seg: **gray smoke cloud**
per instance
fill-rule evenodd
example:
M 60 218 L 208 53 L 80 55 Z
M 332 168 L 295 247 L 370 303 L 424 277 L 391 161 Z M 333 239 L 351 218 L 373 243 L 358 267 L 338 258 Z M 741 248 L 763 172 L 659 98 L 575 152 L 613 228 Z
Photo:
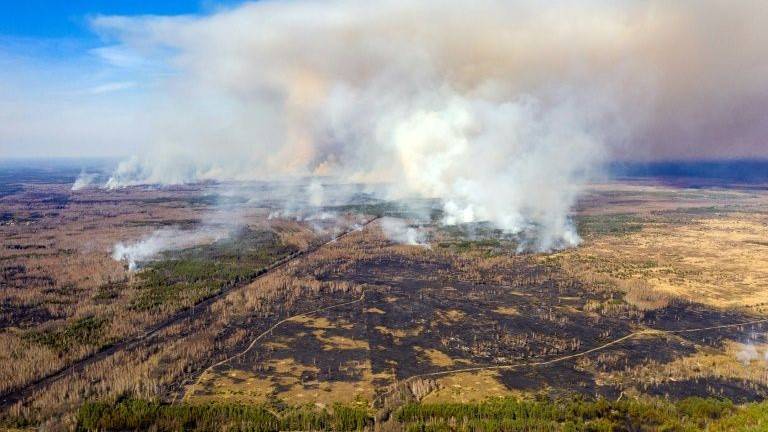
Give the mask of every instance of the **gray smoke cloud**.
M 479 0 L 474 2 L 385 0 L 374 4 L 350 0 L 310 1 L 260 1 L 201 17 L 96 17 L 91 24 L 106 37 L 118 41 L 111 50 L 166 63 L 173 72 L 153 96 L 150 152 L 122 162 L 107 185 L 113 187 L 144 183 L 174 184 L 194 181 L 273 179 L 288 176 L 329 176 L 347 182 L 391 183 L 389 198 L 413 196 L 440 198 L 444 204 L 445 224 L 486 220 L 509 232 L 534 232 L 538 251 L 576 245 L 579 241 L 568 215 L 582 188 L 603 162 L 615 157 L 764 156 L 768 106 L 766 6 L 765 2 L 689 1 L 587 1 Z

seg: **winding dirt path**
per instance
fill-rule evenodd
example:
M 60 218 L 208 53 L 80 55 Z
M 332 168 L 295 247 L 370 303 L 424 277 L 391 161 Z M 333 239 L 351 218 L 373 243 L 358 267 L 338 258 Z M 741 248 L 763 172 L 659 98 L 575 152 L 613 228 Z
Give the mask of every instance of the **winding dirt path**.
M 262 339 L 269 335 L 274 330 L 283 324 L 291 321 L 295 319 L 334 309 L 340 307 L 361 302 L 364 300 L 365 294 L 364 291 L 358 299 L 337 304 L 309 311 L 286 318 L 276 323 L 268 329 L 254 338 L 246 348 L 245 350 L 218 362 L 213 364 L 202 371 L 194 383 L 188 389 L 183 392 L 182 400 L 186 400 L 188 396 L 193 394 L 205 375 L 217 367 L 227 363 L 246 354 Z
M 768 318 L 732 324 L 676 330 L 646 329 L 636 331 L 596 347 L 581 352 L 563 356 L 548 360 L 499 365 L 469 367 L 419 374 L 408 377 L 397 383 L 392 391 L 381 394 L 373 400 L 372 405 L 373 407 L 384 398 L 392 394 L 400 386 L 407 384 L 412 381 L 418 379 L 449 375 L 458 373 L 469 372 L 476 372 L 490 370 L 508 370 L 526 367 L 533 367 L 544 366 L 562 362 L 576 358 L 582 357 L 639 336 L 648 335 L 658 336 L 673 335 L 683 333 L 689 333 L 728 328 L 733 328 L 764 323 L 768 323 Z
M 84 371 L 87 367 L 116 353 L 130 349 L 148 340 L 163 330 L 184 320 L 196 317 L 205 312 L 210 305 L 236 290 L 244 287 L 299 258 L 306 256 L 353 233 L 362 230 L 381 217 L 375 216 L 353 229 L 340 233 L 327 241 L 283 257 L 265 267 L 253 278 L 247 281 L 228 287 L 188 308 L 179 311 L 160 322 L 146 328 L 139 334 L 119 341 L 38 379 L 0 395 L 0 410 L 4 410 L 18 402 L 27 399 L 35 393 L 64 378 Z

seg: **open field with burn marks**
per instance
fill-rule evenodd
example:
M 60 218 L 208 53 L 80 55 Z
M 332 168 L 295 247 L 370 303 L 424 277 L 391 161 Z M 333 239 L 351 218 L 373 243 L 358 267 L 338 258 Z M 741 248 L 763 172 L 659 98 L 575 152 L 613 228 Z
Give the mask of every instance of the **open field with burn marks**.
M 577 393 L 593 396 L 656 396 L 677 399 L 689 396 L 727 397 L 739 401 L 760 400 L 766 395 L 765 316 L 753 307 L 720 307 L 708 301 L 695 302 L 693 296 L 678 296 L 636 280 L 598 271 L 574 270 L 563 256 L 580 253 L 579 249 L 558 254 L 518 255 L 499 250 L 500 245 L 486 240 L 462 241 L 457 250 L 445 237 L 441 247 L 425 248 L 389 244 L 372 228 L 364 233 L 336 244 L 292 267 L 298 276 L 311 272 L 327 281 L 342 281 L 364 287 L 360 301 L 333 310 L 289 320 L 237 358 L 206 371 L 186 393 L 186 400 L 302 401 L 327 406 L 333 402 L 373 398 L 374 405 L 384 407 L 408 400 L 469 402 L 491 396 L 544 394 L 552 398 Z M 629 234 L 589 234 L 583 247 L 585 251 L 609 237 Z M 342 257 L 342 250 L 355 248 L 355 257 Z M 753 294 L 759 295 L 761 286 L 756 285 Z
M 355 428 L 404 428 L 417 421 L 414 407 L 484 404 L 489 396 L 527 401 L 577 398 L 639 401 L 682 400 L 691 396 L 727 398 L 735 403 L 758 402 L 768 396 L 768 309 L 768 247 L 768 193 L 758 188 L 692 189 L 632 181 L 594 186 L 573 215 L 584 242 L 577 248 L 551 253 L 521 252 L 527 239 L 499 232 L 483 224 L 442 226 L 440 211 L 427 201 L 412 204 L 370 202 L 317 209 L 319 217 L 296 217 L 276 210 L 274 199 L 248 200 L 220 193 L 219 185 L 71 191 L 62 183 L 23 184 L 2 197 L 2 313 L 0 321 L 4 425 L 73 428 L 98 420 L 91 408 L 144 400 L 177 410 L 221 404 L 267 410 L 255 414 L 274 427 L 302 415 Z M 146 256 L 136 255 L 136 270 L 129 270 L 129 259 L 114 260 L 115 245 L 133 246 L 166 229 L 171 237 L 192 238 Z M 391 220 L 379 216 L 403 217 L 394 234 Z M 311 406 L 311 415 L 291 410 Z

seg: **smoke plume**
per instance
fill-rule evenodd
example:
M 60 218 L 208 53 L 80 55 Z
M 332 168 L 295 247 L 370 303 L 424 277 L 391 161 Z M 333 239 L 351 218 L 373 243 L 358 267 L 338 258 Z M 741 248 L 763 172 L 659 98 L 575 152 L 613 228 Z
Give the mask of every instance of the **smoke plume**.
M 736 359 L 740 362 L 745 365 L 749 365 L 753 361 L 759 359 L 759 355 L 756 347 L 752 343 L 742 345 L 740 350 L 736 354 Z
M 152 260 L 163 251 L 182 249 L 205 243 L 211 243 L 227 236 L 228 231 L 205 229 L 190 231 L 182 231 L 175 229 L 163 229 L 155 231 L 136 242 L 126 244 L 119 241 L 113 248 L 112 258 L 117 261 L 121 261 L 127 264 L 130 271 L 136 270 L 140 262 Z
M 72 191 L 77 191 L 96 185 L 99 175 L 98 173 L 89 173 L 82 171 L 75 180 L 71 188 Z
M 122 162 L 109 183 L 110 188 L 141 183 L 173 184 L 203 180 L 246 180 L 283 178 L 287 176 L 330 176 L 343 182 L 377 182 L 391 184 L 389 198 L 417 196 L 442 199 L 446 224 L 487 220 L 509 232 L 534 232 L 539 251 L 574 245 L 580 241 L 568 217 L 582 186 L 608 158 L 743 156 L 764 155 L 768 105 L 768 40 L 764 17 L 768 15 L 766 2 L 690 1 L 586 1 L 480 0 L 472 2 L 383 0 L 374 4 L 350 0 L 257 2 L 199 17 L 97 17 L 92 26 L 118 43 L 112 49 L 166 64 L 173 71 L 153 96 L 152 147 L 146 155 Z M 313 186 L 312 194 L 322 200 L 323 189 Z
M 390 217 L 385 217 L 380 220 L 380 224 L 382 231 L 388 238 L 397 243 L 409 245 L 415 245 L 429 247 L 429 245 L 426 241 L 426 236 L 424 232 L 417 227 L 409 226 L 404 220 Z

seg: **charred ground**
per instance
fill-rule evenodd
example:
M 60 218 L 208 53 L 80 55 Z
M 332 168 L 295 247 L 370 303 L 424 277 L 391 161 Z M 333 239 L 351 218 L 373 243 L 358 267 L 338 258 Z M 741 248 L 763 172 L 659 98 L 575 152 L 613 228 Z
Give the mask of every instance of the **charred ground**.
M 404 404 L 482 403 L 489 396 L 528 398 L 657 398 L 677 400 L 692 396 L 728 398 L 738 403 L 763 400 L 768 393 L 763 352 L 768 344 L 764 316 L 768 287 L 761 262 L 768 196 L 759 189 L 687 189 L 628 182 L 594 187 L 574 216 L 585 243 L 579 248 L 557 253 L 517 253 L 522 240 L 481 224 L 445 228 L 433 202 L 384 203 L 360 196 L 356 204 L 325 207 L 335 220 L 274 217 L 279 198 L 254 202 L 222 194 L 217 185 L 72 191 L 62 180 L 37 178 L 3 186 L 0 264 L 3 394 L 10 395 L 72 365 L 83 365 L 31 390 L 20 400 L 4 406 L 4 419 L 12 423 L 75 425 L 84 421 L 74 414 L 88 400 L 109 403 L 129 397 L 186 405 L 213 402 L 286 407 L 307 404 L 333 411 L 334 403 L 351 404 L 395 423 Z M 158 255 L 133 274 L 110 256 L 115 242 L 137 240 L 160 228 L 192 232 L 222 208 L 238 211 L 239 222 L 224 239 Z M 381 216 L 397 216 L 424 233 L 430 247 L 397 244 L 382 231 L 379 219 L 357 232 L 354 225 Z M 342 239 L 322 245 L 334 236 L 349 231 Z M 275 261 L 287 264 L 264 273 Z

